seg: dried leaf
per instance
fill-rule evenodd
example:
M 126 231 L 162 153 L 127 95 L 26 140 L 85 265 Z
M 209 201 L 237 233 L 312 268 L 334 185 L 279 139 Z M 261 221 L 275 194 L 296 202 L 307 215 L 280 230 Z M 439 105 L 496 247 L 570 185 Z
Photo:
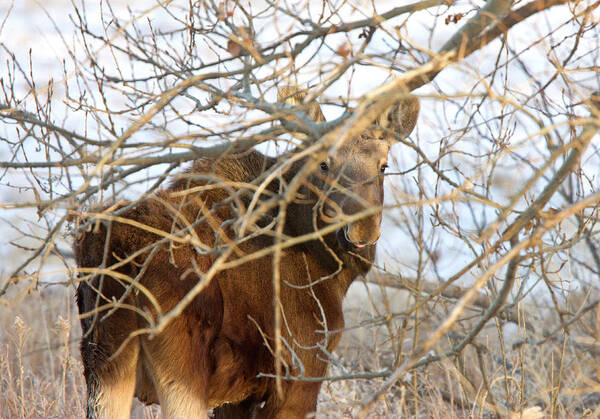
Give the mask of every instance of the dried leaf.
M 236 42 L 230 39 L 227 43 L 227 50 L 232 56 L 236 57 L 240 55 L 241 55 L 242 47 Z
M 447 25 L 452 22 L 453 23 L 457 23 L 465 16 L 461 13 L 456 13 L 458 14 L 450 15 L 446 16 L 445 20 L 445 24 Z
M 348 42 L 344 42 L 344 43 L 340 45 L 336 51 L 336 54 L 345 58 L 347 58 L 351 53 L 352 52 L 350 44 Z
M 254 34 L 251 27 L 244 26 L 240 26 L 236 28 L 238 35 L 233 34 L 229 35 L 229 40 L 227 46 L 227 50 L 235 57 L 241 55 L 245 55 L 246 51 L 250 53 L 258 63 L 263 63 L 264 59 L 259 52 L 254 42 Z

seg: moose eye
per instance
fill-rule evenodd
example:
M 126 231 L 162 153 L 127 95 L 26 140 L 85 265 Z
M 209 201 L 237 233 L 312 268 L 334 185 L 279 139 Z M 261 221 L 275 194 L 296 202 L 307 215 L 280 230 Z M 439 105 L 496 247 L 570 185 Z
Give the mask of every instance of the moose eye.
M 320 163 L 320 169 L 324 172 L 328 171 L 329 169 L 328 163 L 324 161 Z
M 385 171 L 388 167 L 388 165 L 387 164 L 383 164 L 380 168 L 380 173 L 385 173 Z

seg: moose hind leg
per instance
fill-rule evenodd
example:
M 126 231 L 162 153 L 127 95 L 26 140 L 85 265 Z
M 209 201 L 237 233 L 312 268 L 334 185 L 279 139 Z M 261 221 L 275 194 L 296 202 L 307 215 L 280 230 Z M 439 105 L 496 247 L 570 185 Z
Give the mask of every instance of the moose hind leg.
M 106 317 L 101 313 L 96 312 L 96 292 L 94 288 L 98 287 L 99 282 L 97 278 L 90 279 L 94 287 L 85 282 L 81 283 L 77 291 L 77 300 L 81 321 L 82 330 L 81 353 L 87 387 L 87 418 L 129 418 L 135 387 L 137 365 L 140 347 L 138 338 L 128 340 L 130 333 L 136 330 L 137 326 L 136 316 L 134 312 L 126 310 L 118 310 Z M 106 291 L 118 298 L 116 286 L 110 279 L 106 279 Z
M 88 419 L 98 419 L 102 418 L 111 419 L 129 418 L 135 389 L 137 360 L 139 351 L 139 344 L 132 342 L 126 346 L 122 352 L 113 360 L 109 360 L 104 354 L 98 354 L 103 360 L 98 364 L 98 358 L 90 360 L 89 347 L 87 353 L 83 353 L 84 367 L 88 391 L 87 414 Z

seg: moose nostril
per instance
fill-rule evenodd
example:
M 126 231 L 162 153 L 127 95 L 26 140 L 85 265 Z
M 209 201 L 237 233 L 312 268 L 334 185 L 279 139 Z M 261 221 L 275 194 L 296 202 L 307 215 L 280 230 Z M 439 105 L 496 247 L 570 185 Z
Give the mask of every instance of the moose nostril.
M 355 247 L 358 248 L 362 248 L 375 244 L 379 238 L 381 233 L 379 231 L 376 237 L 372 240 L 368 241 L 364 240 L 358 240 L 356 241 L 351 239 L 349 232 L 349 228 L 344 228 L 343 231 L 346 240 Z

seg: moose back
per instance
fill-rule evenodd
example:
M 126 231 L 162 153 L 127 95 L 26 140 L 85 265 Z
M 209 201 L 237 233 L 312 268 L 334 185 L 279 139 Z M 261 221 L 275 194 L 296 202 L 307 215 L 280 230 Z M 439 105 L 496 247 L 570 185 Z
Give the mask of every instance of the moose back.
M 81 351 L 88 394 L 87 417 L 129 418 L 133 396 L 146 403 L 159 403 L 165 418 L 205 418 L 210 408 L 218 418 L 302 418 L 315 411 L 321 382 L 301 379 L 325 376 L 327 354 L 336 348 L 341 334 L 325 332 L 343 328 L 342 299 L 353 280 L 370 269 L 380 231 L 384 173 L 391 143 L 413 131 L 419 110 L 418 99 L 407 95 L 377 119 L 371 128 L 337 146 L 325 159 L 311 163 L 311 155 L 297 160 L 278 176 L 264 177 L 278 160 L 253 150 L 237 155 L 198 159 L 167 188 L 134 203 L 122 203 L 106 210 L 78 233 L 73 247 L 81 278 L 77 298 L 83 332 Z M 172 309 L 200 282 L 202 290 L 158 334 L 139 333 Z M 300 186 L 285 207 L 280 204 L 288 186 L 307 168 L 315 168 L 300 179 Z M 301 91 L 286 88 L 279 93 L 287 103 L 300 105 L 305 95 Z M 257 376 L 276 374 L 275 353 L 280 353 L 279 363 L 284 378 L 279 392 L 274 378 Z M 286 247 L 276 255 L 272 251 L 250 256 L 302 236 L 311 238 Z M 274 283 L 279 283 L 280 325 L 275 328 Z M 318 122 L 324 121 L 318 104 L 312 103 L 306 112 Z M 319 234 L 320 230 L 335 223 L 342 225 L 335 231 Z M 276 351 L 276 329 L 280 329 L 280 351 Z

